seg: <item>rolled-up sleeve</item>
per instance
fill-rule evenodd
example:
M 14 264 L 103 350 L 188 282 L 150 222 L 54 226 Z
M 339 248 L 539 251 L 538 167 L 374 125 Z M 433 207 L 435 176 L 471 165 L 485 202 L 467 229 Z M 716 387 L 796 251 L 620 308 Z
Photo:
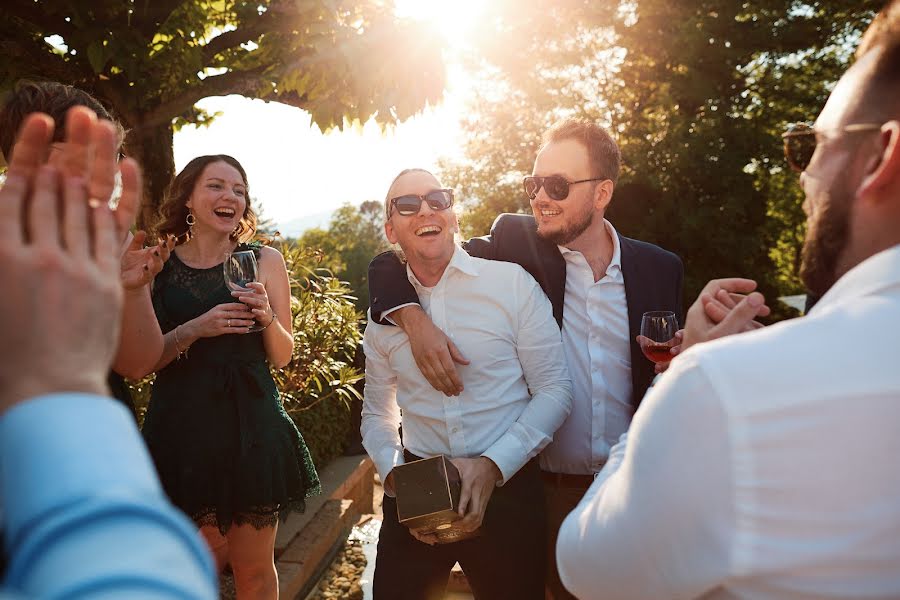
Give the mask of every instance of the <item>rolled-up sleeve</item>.
M 500 438 L 483 453 L 497 465 L 503 476 L 503 484 L 529 460 L 546 447 L 571 411 L 573 390 L 562 345 L 560 330 L 553 316 L 551 303 L 532 277 L 522 270 L 518 275 L 514 297 L 519 300 L 518 312 L 519 318 L 516 343 L 518 358 L 532 398 L 518 418 Z
M 707 377 L 689 354 L 680 357 L 646 396 L 628 434 L 614 448 L 611 458 L 575 510 L 566 518 L 559 533 L 556 551 L 560 577 L 565 586 L 579 598 L 698 598 L 722 582 L 729 572 L 734 526 L 733 489 L 726 415 Z
M 360 429 L 364 448 L 372 459 L 383 483 L 394 467 L 404 462 L 403 449 L 399 432 L 401 421 L 401 413 L 396 400 L 397 381 L 389 360 L 380 343 L 378 330 L 384 326 L 375 324 L 370 318 L 364 335 L 363 346 L 366 358 L 364 397 Z M 386 486 L 384 492 L 393 497 L 393 491 Z

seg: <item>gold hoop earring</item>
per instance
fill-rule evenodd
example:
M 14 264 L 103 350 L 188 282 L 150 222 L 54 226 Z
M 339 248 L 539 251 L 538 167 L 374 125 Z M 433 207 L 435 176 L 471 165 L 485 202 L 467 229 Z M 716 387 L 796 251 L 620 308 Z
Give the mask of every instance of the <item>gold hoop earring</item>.
M 193 226 L 196 222 L 196 219 L 193 214 L 189 211 L 186 216 L 185 221 L 188 226 L 187 233 L 188 233 L 188 237 L 192 237 L 193 233 Z

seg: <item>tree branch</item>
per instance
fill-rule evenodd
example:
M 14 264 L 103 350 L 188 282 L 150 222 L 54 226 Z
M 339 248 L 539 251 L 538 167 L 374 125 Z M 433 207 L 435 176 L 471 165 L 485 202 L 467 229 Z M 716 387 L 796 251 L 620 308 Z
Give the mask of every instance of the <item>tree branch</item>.
M 195 103 L 206 97 L 233 94 L 239 94 L 254 98 L 261 97 L 257 93 L 261 75 L 265 70 L 264 66 L 248 71 L 230 71 L 221 75 L 207 77 L 196 85 L 186 90 L 175 98 L 169 99 L 147 113 L 142 120 L 142 124 L 148 126 L 155 126 L 171 120 L 191 109 Z
M 247 42 L 257 39 L 263 34 L 271 30 L 271 25 L 275 22 L 270 10 L 255 18 L 252 24 L 241 26 L 234 30 L 222 33 L 209 41 L 203 48 L 203 64 L 209 64 L 212 58 L 221 52 Z
M 116 78 L 105 80 L 102 79 L 95 82 L 95 88 L 98 96 L 106 100 L 113 108 L 114 114 L 122 123 L 127 128 L 132 126 L 137 121 L 138 117 L 134 110 L 134 99 L 129 97 L 129 88 L 122 85 L 122 78 Z
M 166 22 L 171 15 L 185 0 L 136 0 L 133 13 L 134 25 L 148 41 L 152 39 L 162 24 Z
M 62 17 L 57 15 L 51 14 L 44 10 L 40 10 L 41 5 L 32 1 L 22 0 L 13 0 L 12 5 L 9 9 L 10 14 L 36 26 L 44 36 L 54 34 L 58 34 L 65 39 L 72 36 L 75 32 L 73 26 Z
M 272 101 L 305 110 L 309 109 L 309 100 L 307 94 L 300 94 L 294 91 L 284 92 L 277 94 L 273 92 L 265 95 L 261 94 L 252 97 L 268 101 Z
M 86 71 L 84 65 L 75 59 L 67 60 L 55 53 L 44 43 L 29 43 L 25 45 L 17 40 L 0 40 L 0 55 L 7 61 L 16 60 L 18 64 L 16 71 L 19 77 L 32 77 L 42 79 L 50 79 L 63 83 L 79 86 L 84 82 L 93 80 L 94 76 L 93 71 Z

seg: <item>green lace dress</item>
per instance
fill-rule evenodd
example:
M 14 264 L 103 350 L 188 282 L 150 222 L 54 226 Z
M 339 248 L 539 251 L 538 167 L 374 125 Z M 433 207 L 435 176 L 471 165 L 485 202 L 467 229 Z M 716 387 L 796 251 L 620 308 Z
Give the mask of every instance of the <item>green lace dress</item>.
M 278 513 L 287 509 L 302 510 L 305 498 L 321 492 L 318 477 L 302 436 L 284 410 L 268 366 L 261 333 L 225 335 L 197 340 L 183 357 L 172 362 L 157 374 L 144 424 L 143 434 L 165 489 L 172 501 L 200 525 L 217 525 L 223 533 L 232 524 L 250 524 L 258 528 L 276 524 Z M 225 284 L 221 265 L 202 270 L 188 267 L 173 253 L 154 282 L 153 305 L 164 334 L 222 303 L 235 302 Z

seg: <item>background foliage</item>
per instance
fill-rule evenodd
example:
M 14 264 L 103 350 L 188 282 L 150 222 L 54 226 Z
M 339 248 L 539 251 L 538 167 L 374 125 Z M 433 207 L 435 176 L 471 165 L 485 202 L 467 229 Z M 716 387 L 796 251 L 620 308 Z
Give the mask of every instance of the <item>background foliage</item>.
M 691 303 L 706 280 L 732 274 L 755 277 L 768 297 L 803 292 L 796 273 L 804 226 L 798 178 L 784 168 L 779 135 L 788 123 L 815 119 L 832 85 L 847 66 L 855 41 L 882 3 L 868 0 L 835 0 L 804 2 L 792 0 L 640 0 L 636 1 L 540 0 L 527 3 L 497 0 L 483 23 L 485 44 L 471 50 L 469 60 L 482 76 L 464 128 L 467 140 L 463 160 L 444 162 L 444 181 L 456 183 L 468 212 L 462 222 L 466 235 L 483 235 L 499 212 L 531 212 L 521 188 L 521 176 L 530 172 L 543 130 L 560 117 L 574 116 L 595 120 L 612 130 L 623 152 L 624 170 L 607 216 L 622 234 L 656 243 L 679 254 L 686 262 L 685 302 Z
M 301 246 L 319 250 L 324 258 L 322 265 L 328 269 L 341 280 L 347 282 L 355 295 L 357 308 L 364 313 L 369 305 L 368 278 L 368 264 L 374 256 L 388 249 L 389 245 L 384 234 L 384 212 L 383 205 L 380 201 L 368 200 L 355 207 L 347 203 L 333 214 L 327 229 L 315 228 L 305 231 L 298 241 Z
M 624 154 L 624 168 L 608 217 L 623 234 L 656 243 L 681 255 L 686 264 L 686 303 L 709 278 L 727 275 L 754 276 L 768 297 L 803 292 L 796 272 L 805 224 L 795 175 L 784 169 L 779 135 L 788 123 L 813 119 L 850 59 L 855 42 L 881 4 L 879 0 L 491 0 L 465 58 L 476 79 L 476 92 L 463 125 L 464 157 L 443 163 L 441 178 L 456 189 L 465 210 L 461 222 L 466 236 L 485 234 L 499 212 L 530 212 L 521 189 L 521 176 L 530 172 L 543 130 L 563 116 L 593 119 L 612 130 Z M 82 87 L 108 104 L 131 131 L 125 150 L 142 162 L 149 176 L 146 215 L 153 211 L 173 171 L 172 132 L 184 124 L 206 124 L 214 117 L 194 107 L 203 97 L 235 93 L 303 108 L 323 130 L 374 116 L 381 124 L 399 121 L 440 98 L 445 80 L 438 35 L 421 25 L 396 20 L 389 0 L 101 0 L 80 3 L 63 0 L 5 0 L 0 9 L 0 92 L 21 77 L 48 78 Z M 380 202 L 370 201 L 337 210 L 327 230 L 309 230 L 298 242 L 281 245 L 291 272 L 296 353 L 291 365 L 276 374 L 287 408 L 300 426 L 319 464 L 340 451 L 351 418 L 347 409 L 360 375 L 351 365 L 360 337 L 360 310 L 368 306 L 367 261 L 385 247 Z M 135 384 L 139 397 L 146 398 L 149 382 Z
M 194 107 L 204 97 L 235 94 L 302 107 L 323 130 L 343 126 L 345 120 L 365 122 L 371 117 L 384 124 L 403 120 L 442 96 L 444 72 L 437 36 L 420 25 L 397 20 L 391 3 L 378 0 L 95 0 L 88 2 L 57 0 L 4 0 L 0 8 L 0 91 L 8 89 L 20 78 L 49 79 L 83 88 L 109 106 L 129 131 L 125 151 L 143 164 L 147 189 L 143 219 L 149 220 L 174 172 L 172 145 L 174 128 L 189 124 L 207 124 L 214 116 Z
M 290 243 L 281 244 L 291 280 L 293 301 L 292 306 L 295 346 L 293 359 L 286 368 L 274 373 L 286 409 L 295 421 L 308 444 L 316 465 L 321 466 L 344 451 L 344 444 L 351 427 L 351 401 L 360 397 L 355 385 L 364 375 L 354 365 L 354 358 L 361 339 L 361 315 L 355 308 L 349 287 L 320 266 L 322 253 Z

